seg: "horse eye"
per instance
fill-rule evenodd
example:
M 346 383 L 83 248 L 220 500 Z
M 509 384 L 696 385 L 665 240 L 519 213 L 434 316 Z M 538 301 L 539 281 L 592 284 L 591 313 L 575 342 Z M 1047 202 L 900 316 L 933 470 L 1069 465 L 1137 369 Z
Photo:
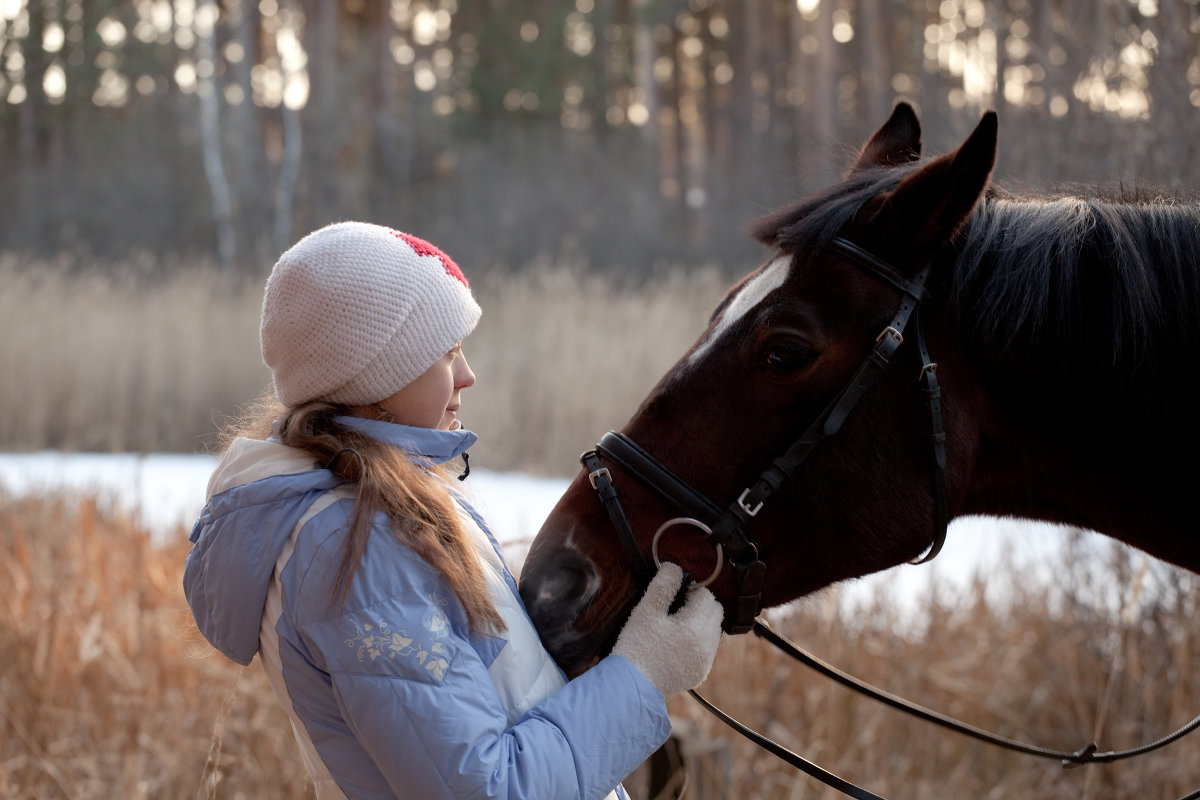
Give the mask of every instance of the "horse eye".
M 798 371 L 807 364 L 811 355 L 809 348 L 799 341 L 791 340 L 781 340 L 772 344 L 766 352 L 766 366 L 773 371 L 782 372 L 791 372 Z

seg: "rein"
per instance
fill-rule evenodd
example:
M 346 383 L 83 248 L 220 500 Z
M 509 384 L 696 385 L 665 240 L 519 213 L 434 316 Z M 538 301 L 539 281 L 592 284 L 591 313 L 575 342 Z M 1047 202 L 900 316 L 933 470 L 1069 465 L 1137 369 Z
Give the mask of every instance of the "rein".
M 1153 752 L 1182 738 L 1200 727 L 1200 715 L 1172 733 L 1147 744 L 1119 751 L 1097 752 L 1098 746 L 1094 741 L 1075 751 L 1062 751 L 1019 742 L 984 730 L 939 713 L 879 689 L 840 670 L 810 654 L 797 645 L 776 633 L 763 620 L 756 620 L 753 633 L 795 660 L 826 677 L 872 699 L 946 729 L 986 743 L 1031 756 L 1061 761 L 1061 767 L 1068 769 L 1091 763 L 1111 763 Z
M 1200 727 L 1200 716 L 1168 735 L 1148 744 L 1119 751 L 1097 752 L 1098 746 L 1093 742 L 1074 752 L 1057 750 L 1020 743 L 961 722 L 883 691 L 827 664 L 776 633 L 763 620 L 756 620 L 752 632 L 806 666 L 852 690 L 899 710 L 944 728 L 989 744 L 1036 757 L 1060 760 L 1064 769 L 1074 768 L 1087 763 L 1109 763 L 1146 754 L 1171 744 Z M 828 786 L 856 800 L 886 800 L 822 768 L 740 722 L 694 690 L 688 692 L 700 705 L 729 727 L 763 749 Z M 1178 800 L 1200 800 L 1200 789 L 1183 796 Z
M 1200 728 L 1200 715 L 1175 732 L 1152 743 L 1122 751 L 1098 752 L 1094 742 L 1073 753 L 1028 745 L 984 731 L 875 688 L 815 658 L 773 631 L 758 617 L 763 607 L 762 587 L 766 572 L 757 544 L 744 532 L 747 525 L 820 442 L 834 435 L 903 342 L 906 329 L 912 324 L 922 364 L 918 378 L 929 410 L 934 530 L 932 543 L 923 554 L 909 563 L 922 564 L 932 560 L 944 546 L 949 522 L 945 441 L 936 366 L 928 352 L 918 313 L 931 267 L 922 268 L 911 280 L 885 262 L 842 237 L 835 237 L 824 248 L 900 293 L 901 302 L 890 323 L 878 335 L 873 347 L 834 399 L 783 454 L 776 459 L 724 509 L 702 494 L 626 435 L 610 430 L 580 460 L 626 551 L 637 583 L 647 586 L 658 564 L 657 542 L 666 529 L 680 523 L 698 528 L 717 553 L 716 569 L 700 585 L 711 583 L 726 563 L 734 573 L 735 593 L 732 616 L 722 626 L 728 634 L 751 632 L 807 666 L 845 686 L 892 707 L 942 727 L 1000 747 L 1035 756 L 1060 760 L 1065 769 L 1088 763 L 1107 763 L 1155 751 Z M 643 554 L 624 512 L 604 460 L 619 466 L 669 505 L 687 515 L 666 521 L 653 536 L 652 561 Z M 695 700 L 729 727 L 796 768 L 856 800 L 885 800 L 822 768 L 735 720 L 694 690 L 688 690 Z M 690 578 L 687 574 L 670 611 L 677 610 L 684 601 Z M 1200 800 L 1199 789 L 1179 800 Z

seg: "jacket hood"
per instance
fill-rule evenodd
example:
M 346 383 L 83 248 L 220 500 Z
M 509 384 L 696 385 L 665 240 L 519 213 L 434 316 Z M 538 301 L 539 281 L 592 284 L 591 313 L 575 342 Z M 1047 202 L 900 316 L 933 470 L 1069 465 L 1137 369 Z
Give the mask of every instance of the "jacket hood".
M 213 646 L 238 664 L 248 665 L 257 651 L 262 612 L 277 561 L 295 525 L 319 496 L 343 483 L 329 470 L 315 464 L 310 454 L 274 440 L 236 439 L 221 457 L 208 485 L 207 501 L 188 538 L 194 543 L 186 559 L 183 582 L 186 597 L 199 630 Z M 338 421 L 380 441 L 399 446 L 418 461 L 436 465 L 461 455 L 478 437 L 469 431 L 441 431 L 341 416 Z

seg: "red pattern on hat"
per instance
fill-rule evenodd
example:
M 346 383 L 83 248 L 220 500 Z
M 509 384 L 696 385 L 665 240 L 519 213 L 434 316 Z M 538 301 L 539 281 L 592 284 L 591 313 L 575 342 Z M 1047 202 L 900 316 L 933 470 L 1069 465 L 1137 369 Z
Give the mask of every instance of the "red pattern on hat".
M 469 282 L 457 264 L 447 255 L 433 244 L 412 235 L 393 230 L 392 233 L 409 244 L 418 255 L 425 256 L 436 256 L 442 263 L 447 274 L 455 278 L 469 288 Z

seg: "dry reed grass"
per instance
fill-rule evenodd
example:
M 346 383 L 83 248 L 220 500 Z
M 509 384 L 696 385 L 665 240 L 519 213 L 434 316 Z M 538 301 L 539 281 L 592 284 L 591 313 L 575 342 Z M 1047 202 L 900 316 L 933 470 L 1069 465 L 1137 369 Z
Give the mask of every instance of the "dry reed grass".
M 1110 563 L 1099 565 L 1076 544 L 1062 569 L 1057 587 L 1023 585 L 1018 564 L 1002 570 L 1016 593 L 1002 611 L 986 601 L 982 579 L 958 597 L 932 587 L 924 612 L 914 621 L 882 589 L 861 614 L 848 616 L 834 589 L 773 614 L 773 628 L 823 659 L 887 690 L 1001 735 L 1058 750 L 1075 750 L 1094 740 L 1101 751 L 1120 750 L 1153 741 L 1200 715 L 1200 640 L 1193 629 L 1200 579 L 1113 543 Z M 852 693 L 786 658 L 755 637 L 725 642 L 703 691 L 722 708 L 825 768 L 891 800 L 926 798 L 1078 798 L 1082 800 L 1173 800 L 1200 787 L 1200 753 L 1196 741 L 1185 739 L 1157 752 L 1121 762 L 1064 770 L 1056 762 L 1001 750 L 931 726 Z M 684 697 L 671 700 L 672 712 L 702 735 L 728 741 L 734 796 L 785 799 L 843 797 L 746 742 Z M 1121 609 L 1115 617 L 1110 610 L 1113 597 Z
M 164 280 L 151 280 L 133 268 L 115 271 L 46 262 L 24 262 L 13 256 L 0 256 L 0 314 L 6 334 L 0 338 L 0 402 L 8 412 L 0 420 L 0 439 L 5 449 L 54 449 L 97 451 L 160 451 L 193 452 L 214 439 L 215 422 L 237 403 L 258 394 L 270 379 L 257 357 L 257 327 L 261 293 L 230 284 L 211 268 L 182 268 Z
M 705 328 L 711 311 L 727 287 L 727 281 L 713 269 L 668 271 L 642 285 L 618 284 L 580 269 L 542 266 L 512 276 L 487 276 L 473 284 L 485 312 L 478 329 L 466 342 L 468 357 L 478 376 L 478 384 L 464 397 L 464 422 L 482 436 L 476 449 L 482 464 L 543 474 L 570 475 L 578 469 L 578 455 L 607 430 L 622 425 L 661 375 L 687 350 Z
M 179 586 L 186 545 L 182 532 L 160 548 L 127 517 L 103 509 L 87 497 L 0 499 L 1 580 L 8 586 L 0 607 L 0 798 L 303 798 L 312 796 L 287 724 L 256 664 L 243 670 L 215 655 L 196 633 Z M 1003 613 L 983 600 L 982 586 L 958 599 L 934 592 L 919 619 L 906 618 L 892 598 L 882 593 L 855 614 L 847 613 L 831 591 L 773 615 L 775 628 L 830 661 L 890 690 L 1009 736 L 1062 748 L 1078 747 L 1098 734 L 1102 749 L 1125 747 L 1155 738 L 1200 712 L 1200 638 L 1193 632 L 1199 579 L 1118 550 L 1111 568 L 1099 573 L 1068 563 L 1060 588 L 1018 591 Z M 963 740 L 848 693 L 746 638 L 726 640 L 704 692 L 729 711 L 822 765 L 893 800 L 939 797 L 1171 800 L 1200 785 L 1200 751 L 1188 740 L 1136 761 L 1072 770 Z M 702 766 L 719 770 L 728 762 L 729 798 L 760 800 L 839 797 L 728 732 L 682 696 L 670 702 L 679 729 L 717 742 Z M 1120 586 L 1124 616 L 1114 619 L 1096 604 L 1096 588 Z
M 0 578 L 8 585 L 0 609 L 0 798 L 311 797 L 286 721 L 257 667 L 242 670 L 215 655 L 196 633 L 179 586 L 186 542 L 157 548 L 132 521 L 83 497 L 0 499 Z M 1200 638 L 1194 634 L 1198 579 L 1117 550 L 1110 568 L 1100 574 L 1068 559 L 1056 590 L 1026 587 L 1014 566 L 1014 596 L 1002 610 L 988 604 L 981 589 L 960 599 L 931 595 L 926 616 L 913 621 L 885 594 L 851 615 L 830 594 L 810 599 L 776 617 L 776 628 L 823 657 L 881 686 L 1003 734 L 1066 749 L 1096 738 L 1106 750 L 1154 739 L 1200 712 Z M 79 275 L 77 270 L 0 258 L 0 314 L 7 334 L 0 338 L 0 440 L 7 449 L 192 450 L 211 441 L 220 418 L 256 395 L 268 379 L 256 349 L 261 284 L 231 287 L 206 270 L 182 271 L 167 280 Z M 486 314 L 467 350 L 481 381 L 467 399 L 466 420 L 483 435 L 477 452 L 488 467 L 569 475 L 579 450 L 627 417 L 656 378 L 694 339 L 726 282 L 713 271 L 668 273 L 639 287 L 617 286 L 574 269 L 542 267 L 515 276 L 481 276 L 474 284 Z M 1136 761 L 1073 770 L 963 741 L 851 695 L 773 654 L 750 638 L 726 641 L 705 691 L 720 705 L 826 767 L 888 797 L 1171 799 L 1200 785 L 1200 752 L 1190 740 Z M 792 800 L 837 796 L 730 734 L 683 697 L 670 702 L 678 723 L 718 742 L 710 767 L 729 759 L 730 797 Z M 1096 601 L 1122 590 L 1116 613 Z
M 259 356 L 258 329 L 262 281 L 225 281 L 211 268 L 180 268 L 157 280 L 146 279 L 143 270 L 110 271 L 0 256 L 0 313 L 6 335 L 0 338 L 0 401 L 7 413 L 0 418 L 0 447 L 10 450 L 53 449 L 98 451 L 191 452 L 213 448 L 219 424 L 262 392 L 271 379 Z M 580 268 L 534 265 L 516 274 L 482 274 L 472 282 L 485 316 L 464 347 L 480 382 L 465 395 L 464 421 L 482 437 L 474 453 L 480 466 L 564 475 L 575 471 L 577 454 L 603 432 L 624 422 L 656 379 L 697 338 L 727 283 L 714 269 L 668 271 L 639 285 L 620 285 Z
M 181 571 L 187 544 L 182 532 L 165 547 L 152 546 L 149 533 L 119 513 L 104 510 L 89 498 L 0 498 L 0 572 L 7 587 L 0 608 L 0 764 L 0 798 L 96 798 L 311 797 L 286 719 L 256 666 L 244 669 L 216 655 L 196 631 L 181 591 Z

